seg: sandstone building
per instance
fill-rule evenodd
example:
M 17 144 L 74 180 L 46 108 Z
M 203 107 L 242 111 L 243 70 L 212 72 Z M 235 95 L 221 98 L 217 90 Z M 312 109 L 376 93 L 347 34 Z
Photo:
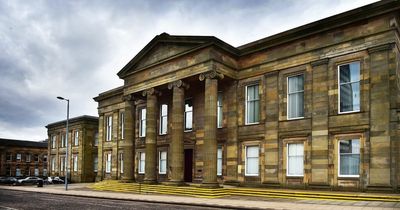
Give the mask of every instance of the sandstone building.
M 98 124 L 98 117 L 84 115 L 69 119 L 68 150 L 69 168 L 69 179 L 73 182 L 94 182 L 97 172 L 97 164 Z M 66 148 L 66 120 L 57 122 L 47 125 L 49 142 L 48 147 L 48 155 L 49 159 L 48 163 L 49 173 L 50 176 L 60 176 L 65 177 L 67 169 Z
M 99 118 L 98 175 L 96 180 L 113 179 L 151 183 L 182 184 L 186 182 L 200 183 L 205 187 L 218 187 L 220 183 L 231 184 L 288 187 L 364 190 L 398 190 L 400 178 L 399 152 L 400 82 L 399 24 L 400 1 L 382 1 L 295 28 L 236 48 L 213 36 L 175 36 L 163 33 L 151 40 L 117 75 L 125 81 L 123 86 L 100 94 L 93 99 L 98 102 Z
M 11 176 L 15 177 L 30 176 L 48 176 L 47 163 L 48 158 L 47 153 L 47 142 L 27 141 L 20 140 L 6 139 L 0 138 L 0 176 Z

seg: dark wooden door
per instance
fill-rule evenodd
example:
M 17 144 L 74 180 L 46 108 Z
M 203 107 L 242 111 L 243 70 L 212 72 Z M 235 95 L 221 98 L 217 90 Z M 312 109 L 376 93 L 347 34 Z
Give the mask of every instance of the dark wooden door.
M 184 166 L 184 181 L 187 182 L 192 182 L 192 178 L 193 160 L 193 149 L 185 149 L 184 152 L 184 159 L 185 157 Z

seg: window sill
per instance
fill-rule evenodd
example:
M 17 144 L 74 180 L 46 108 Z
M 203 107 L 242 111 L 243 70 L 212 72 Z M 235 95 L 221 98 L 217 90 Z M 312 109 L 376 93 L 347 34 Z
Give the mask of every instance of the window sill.
M 245 123 L 245 126 L 256 125 L 260 124 L 260 122 L 255 122 L 257 123 Z
M 286 175 L 287 178 L 304 178 L 304 175 Z
M 358 175 L 340 175 L 339 174 L 338 179 L 359 179 L 360 176 Z
M 184 130 L 185 133 L 188 133 L 194 131 L 192 130 Z
M 358 113 L 362 111 L 358 110 L 354 110 L 356 111 L 341 112 L 339 111 L 338 113 L 339 115 L 346 114 Z
M 165 172 L 160 173 L 159 171 L 159 175 L 166 175 L 166 172 Z
M 305 117 L 298 117 L 294 118 L 287 118 L 288 121 L 297 120 L 305 119 Z
M 138 172 L 139 175 L 144 175 L 146 173 L 142 172 Z
M 260 175 L 258 174 L 245 174 L 245 176 L 250 177 L 258 177 Z

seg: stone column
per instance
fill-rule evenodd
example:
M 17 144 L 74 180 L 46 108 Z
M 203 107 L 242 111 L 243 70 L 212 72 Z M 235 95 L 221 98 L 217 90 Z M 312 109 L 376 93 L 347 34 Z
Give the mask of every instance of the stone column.
M 134 124 L 135 120 L 135 107 L 134 98 L 132 95 L 128 95 L 124 97 L 125 110 L 124 111 L 124 136 L 123 153 L 124 171 L 123 175 L 121 179 L 122 182 L 132 182 L 135 180 L 134 175 L 134 168 L 135 164 L 134 159 L 134 155 L 135 151 L 134 150 L 135 140 L 134 138 L 135 128 Z
M 157 158 L 157 147 L 156 143 L 157 131 L 157 108 L 158 104 L 157 100 L 157 96 L 159 92 L 153 88 L 149 88 L 143 92 L 143 96 L 147 96 L 146 111 L 146 132 L 145 165 L 145 175 L 144 182 L 150 184 L 155 184 L 157 181 L 157 172 L 156 168 Z
M 228 184 L 237 185 L 239 184 L 238 177 L 238 140 L 237 136 L 238 132 L 237 97 L 237 89 L 238 83 L 239 82 L 235 81 L 230 84 L 226 94 L 228 96 L 227 99 L 228 112 L 227 115 L 227 131 L 228 129 L 227 135 L 228 139 L 226 140 L 227 142 L 226 163 L 227 161 L 226 168 L 226 178 L 224 183 Z
M 172 116 L 171 120 L 172 124 L 171 140 L 169 154 L 169 167 L 171 172 L 169 181 L 174 185 L 184 185 L 184 142 L 183 138 L 184 126 L 184 108 L 185 104 L 184 95 L 184 88 L 188 88 L 188 85 L 182 82 L 182 80 L 178 80 L 167 85 L 169 89 L 173 89 Z
M 214 70 L 209 72 L 200 74 L 199 79 L 201 81 L 205 80 L 205 92 L 204 123 L 204 133 L 203 162 L 203 174 L 202 187 L 212 188 L 219 187 L 217 180 L 217 115 L 217 106 L 218 78 L 222 79 L 223 75 Z
M 328 168 L 329 160 L 328 161 L 329 150 L 328 118 L 329 110 L 326 108 L 329 107 L 328 82 L 322 82 L 323 81 L 328 81 L 328 59 L 323 59 L 311 63 L 312 69 L 312 132 L 311 157 L 311 172 L 310 187 L 329 187 L 328 173 L 329 167 Z

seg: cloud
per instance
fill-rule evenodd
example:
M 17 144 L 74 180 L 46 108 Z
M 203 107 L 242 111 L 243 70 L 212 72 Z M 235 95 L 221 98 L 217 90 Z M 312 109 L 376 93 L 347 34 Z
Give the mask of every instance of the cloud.
M 65 102 L 57 100 L 58 95 L 71 99 L 71 117 L 85 114 L 97 115 L 97 105 L 91 98 L 102 92 L 124 84 L 115 74 L 156 35 L 165 32 L 178 35 L 210 35 L 215 36 L 234 46 L 240 45 L 341 12 L 367 4 L 372 1 L 357 0 L 353 1 L 318 1 L 314 0 L 302 1 L 286 0 L 280 1 L 262 0 L 196 1 L 133 1 L 129 0 L 79 1 L 47 0 L 29 1 L 0 1 L 0 4 L 0 90 L 0 138 L 30 139 L 35 140 L 48 138 L 44 126 L 53 122 L 65 119 Z

